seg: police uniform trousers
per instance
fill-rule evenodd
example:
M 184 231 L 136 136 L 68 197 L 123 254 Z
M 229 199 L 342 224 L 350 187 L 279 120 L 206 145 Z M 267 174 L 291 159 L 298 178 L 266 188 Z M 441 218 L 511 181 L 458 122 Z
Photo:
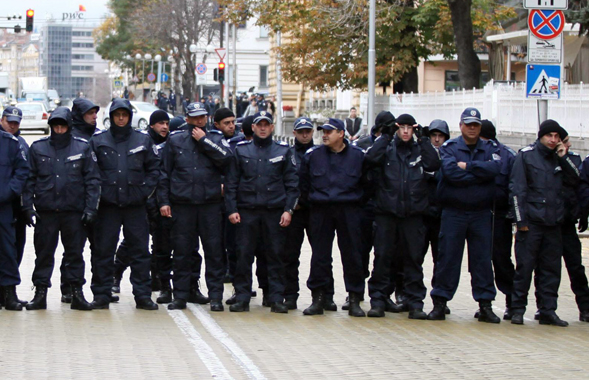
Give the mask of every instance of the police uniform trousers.
M 26 227 L 27 227 L 23 211 L 21 209 L 19 200 L 13 203 L 14 224 L 16 244 L 17 254 L 17 262 L 20 267 L 24 254 L 24 250 L 26 243 Z
M 423 220 L 425 227 L 425 243 L 423 249 L 423 256 L 425 257 L 431 245 L 431 250 L 433 265 L 433 272 L 431 282 L 432 287 L 436 286 L 435 285 L 435 279 L 436 265 L 438 260 L 439 252 L 439 236 L 441 224 L 441 218 L 430 215 L 423 216 Z
M 560 226 L 545 226 L 529 223 L 529 231 L 517 231 L 515 242 L 516 268 L 512 296 L 512 308 L 515 312 L 524 313 L 527 305 L 528 294 L 530 287 L 534 270 L 538 276 L 537 291 L 541 299 L 540 312 L 544 314 L 554 314 L 557 307 L 558 292 L 561 276 L 562 246 L 562 235 Z
M 447 300 L 451 300 L 455 294 L 459 283 L 465 240 L 468 244 L 468 256 L 473 298 L 478 302 L 495 300 L 496 292 L 494 281 L 492 263 L 492 215 L 491 210 L 469 211 L 450 208 L 444 208 L 442 212 L 439 240 L 439 254 L 436 269 L 436 284 L 431 292 L 432 296 L 442 297 Z
M 223 277 L 226 271 L 223 265 L 222 218 L 222 203 L 216 203 L 197 205 L 185 204 L 172 204 L 172 211 L 173 225 L 171 235 L 173 247 L 173 286 L 174 298 L 187 300 L 190 294 L 190 290 L 193 283 L 193 256 L 198 247 L 199 236 L 203 245 L 205 260 L 205 278 L 208 290 L 208 296 L 213 300 L 223 300 Z
M 283 302 L 285 283 L 284 267 L 285 255 L 284 246 L 287 230 L 279 225 L 283 209 L 276 208 L 270 209 L 263 208 L 249 209 L 242 208 L 238 211 L 242 222 L 237 224 L 236 237 L 237 264 L 234 281 L 237 300 L 241 302 L 249 302 L 251 297 L 252 281 L 252 265 L 257 252 L 257 248 L 262 237 L 266 262 L 266 272 L 268 295 L 268 301 L 272 303 Z M 263 265 L 260 265 L 260 258 L 258 258 L 257 268 L 264 270 Z M 265 274 L 257 272 L 258 279 L 263 278 Z M 265 288 L 261 283 L 260 287 Z
M 85 282 L 84 276 L 85 272 L 85 265 L 83 257 L 83 252 L 86 235 L 81 219 L 83 212 L 73 211 L 38 211 L 39 217 L 36 222 L 34 233 L 34 244 L 36 257 L 32 280 L 35 286 L 51 287 L 51 277 L 54 269 L 55 253 L 61 236 L 61 240 L 64 250 L 62 262 L 65 269 L 65 277 L 61 280 L 71 286 L 82 286 Z
M 301 248 L 304 241 L 305 229 L 309 235 L 309 224 L 310 210 L 306 207 L 295 211 L 292 217 L 292 220 L 286 231 L 285 256 L 285 287 L 284 298 L 287 299 L 297 300 L 299 296 L 299 272 Z
M 311 268 L 307 286 L 311 291 L 321 289 L 327 292 L 333 284 L 332 261 L 332 250 L 334 237 L 336 232 L 342 262 L 346 292 L 363 295 L 365 290 L 365 280 L 362 265 L 361 251 L 362 247 L 361 238 L 359 233 L 361 220 L 359 216 L 362 210 L 358 204 L 350 203 L 330 203 L 326 204 L 311 204 L 309 225 L 310 229 L 309 239 L 312 249 Z
M 588 281 L 585 273 L 585 269 L 582 263 L 582 245 L 577 233 L 575 223 L 571 221 L 565 221 L 561 227 L 562 240 L 563 252 L 562 250 L 563 257 L 569 276 L 571 285 L 571 289 L 575 295 L 575 299 L 578 306 L 579 311 L 589 310 L 589 290 Z M 536 290 L 535 292 L 538 309 L 541 309 L 542 301 L 541 295 L 538 291 L 538 275 L 537 271 L 534 278 Z
M 404 296 L 407 298 L 404 302 L 408 304 L 410 309 L 422 309 L 426 291 L 423 281 L 423 264 L 424 256 L 423 252 L 425 228 L 422 216 L 418 215 L 400 218 L 392 214 L 376 214 L 375 258 L 372 275 L 368 282 L 369 294 L 371 298 L 371 306 L 386 307 L 385 301 L 391 296 L 387 290 L 390 286 L 392 265 L 392 261 L 401 261 L 403 265 Z
M 361 245 L 362 267 L 365 279 L 370 276 L 369 264 L 370 266 L 370 253 L 373 249 L 375 236 L 375 222 L 374 205 L 368 203 L 362 207 L 361 218 Z
M 494 219 L 493 236 L 493 249 L 492 258 L 494 270 L 495 282 L 499 291 L 508 296 L 512 294 L 513 290 L 513 281 L 515 270 L 512 260 L 512 249 L 513 231 L 512 220 L 506 218 L 506 213 L 496 212 Z
M 101 205 L 98 211 L 98 217 L 94 232 L 94 244 L 96 248 L 92 253 L 92 279 L 91 288 L 95 298 L 105 298 L 110 299 L 113 284 L 114 258 L 122 226 L 123 235 L 128 244 L 131 272 L 130 279 L 133 286 L 133 292 L 135 299 L 151 297 L 150 256 L 148 248 L 149 240 L 149 231 L 146 208 L 142 206 L 119 207 L 110 205 Z
M 17 259 L 17 253 L 15 233 L 13 223 L 13 211 L 12 204 L 8 203 L 0 204 L 0 286 L 10 286 L 20 284 L 20 278 Z

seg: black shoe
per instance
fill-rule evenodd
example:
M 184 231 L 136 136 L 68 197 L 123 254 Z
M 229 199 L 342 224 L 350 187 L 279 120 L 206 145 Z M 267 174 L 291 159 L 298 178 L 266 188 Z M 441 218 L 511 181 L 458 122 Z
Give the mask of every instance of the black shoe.
M 155 303 L 154 303 L 150 297 L 146 297 L 142 298 L 136 299 L 136 309 L 149 310 L 158 310 L 159 306 Z
M 403 292 L 395 292 L 396 303 L 398 304 L 402 304 L 405 303 L 406 299 L 405 294 L 404 296 Z
M 160 304 L 168 303 L 172 302 L 172 289 L 171 284 L 169 280 L 161 280 L 161 288 L 160 293 L 156 300 L 157 303 Z
M 492 311 L 492 305 L 491 301 L 479 301 L 479 314 L 478 321 L 482 322 L 498 324 L 502 320 Z
M 239 301 L 236 302 L 236 303 L 230 306 L 230 311 L 233 312 L 249 312 L 249 302 Z
M 20 311 L 23 309 L 23 305 L 19 302 L 18 297 L 16 291 L 16 285 L 10 286 L 4 286 L 4 306 L 6 310 L 16 311 Z
M 284 303 L 280 302 L 275 302 L 271 304 L 271 312 L 276 313 L 288 313 L 288 308 Z
M 115 303 L 119 302 L 120 299 L 119 296 L 115 295 L 112 295 L 111 293 L 110 297 L 110 301 L 111 303 Z
M 26 305 L 26 310 L 42 310 L 47 309 L 47 287 L 43 286 L 35 286 L 35 295 L 32 301 Z M 21 308 L 22 310 L 22 305 Z
M 522 325 L 524 324 L 524 319 L 523 314 L 515 312 L 514 312 L 511 317 L 511 324 Z
M 92 304 L 87 301 L 84 296 L 83 290 L 81 286 L 72 287 L 72 298 L 71 309 L 76 310 L 88 311 L 92 310 Z
M 589 322 L 589 310 L 584 310 L 586 311 L 581 311 L 579 315 L 579 321 L 585 322 Z
M 445 320 L 445 309 L 447 300 L 444 298 L 436 296 L 434 296 L 433 298 L 432 296 L 434 306 L 433 310 L 427 315 L 427 320 Z
M 224 311 L 224 307 L 222 301 L 223 300 L 211 300 L 210 303 L 210 311 L 217 312 L 222 312 Z
M 361 308 L 359 304 L 362 297 L 360 294 L 354 293 L 350 292 L 352 293 L 349 293 L 349 308 L 348 313 L 350 316 L 357 317 L 365 317 L 366 315 L 364 311 Z
M 411 319 L 422 320 L 426 320 L 427 318 L 427 314 L 421 309 L 413 309 L 409 311 L 409 313 L 408 318 Z
M 287 306 L 288 310 L 296 310 L 297 308 L 297 300 L 295 299 L 286 299 L 284 303 Z
M 322 315 L 324 312 L 324 307 L 325 295 L 323 289 L 317 289 L 312 291 L 312 304 L 307 308 L 303 312 L 304 315 Z
M 513 316 L 514 313 L 512 309 L 508 307 L 505 310 L 503 317 L 504 320 L 511 320 Z
M 152 292 L 159 291 L 161 290 L 161 282 L 158 276 L 152 276 L 151 281 L 151 288 Z
M 271 305 L 267 297 L 264 295 L 262 299 L 262 306 L 265 307 L 271 307 Z
M 202 294 L 198 286 L 191 288 L 189 297 L 187 301 L 187 302 L 200 304 L 202 305 L 210 303 L 210 299 Z
M 347 311 L 349 310 L 349 297 L 346 297 L 346 299 L 343 305 L 342 306 L 342 310 Z
M 540 310 L 537 310 L 534 315 L 534 320 L 538 321 L 539 319 L 540 321 Z
M 232 305 L 236 303 L 237 301 L 237 297 L 235 293 L 229 298 L 224 302 L 228 305 Z
M 168 310 L 179 310 L 186 309 L 187 305 L 187 304 L 186 300 L 176 298 L 171 302 L 167 305 Z
M 385 317 L 385 308 L 384 308 L 380 306 L 372 306 L 370 310 L 368 311 L 367 316 L 373 318 L 380 318 Z
M 62 303 L 66 303 L 70 304 L 72 301 L 72 296 L 71 292 L 62 292 L 61 301 Z
M 397 305 L 392 299 L 388 298 L 385 301 L 385 306 L 386 304 L 385 310 L 388 312 L 397 313 L 401 313 L 403 310 L 403 305 Z
M 325 295 L 324 299 L 324 303 L 323 307 L 325 311 L 337 311 L 337 306 L 334 301 L 333 299 L 333 295 Z
M 111 289 L 112 292 L 115 293 L 120 293 L 120 291 L 121 277 L 117 277 L 116 274 L 113 278 L 113 285 Z
M 110 302 L 108 298 L 100 297 L 102 298 L 94 299 L 94 300 L 91 304 L 93 309 L 109 309 L 109 306 Z
M 445 306 L 444 311 L 445 315 L 449 315 L 451 314 L 451 310 L 447 307 L 449 306 Z
M 550 314 L 546 315 L 541 313 L 540 315 L 539 324 L 544 325 L 551 325 L 561 327 L 566 327 L 569 325 L 567 321 L 562 320 L 555 314 Z

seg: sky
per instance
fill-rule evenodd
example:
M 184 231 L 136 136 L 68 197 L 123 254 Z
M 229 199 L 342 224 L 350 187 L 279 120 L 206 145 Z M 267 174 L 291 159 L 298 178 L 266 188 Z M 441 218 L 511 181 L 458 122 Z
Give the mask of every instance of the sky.
M 107 6 L 108 0 L 27 0 L 23 1 L 3 0 L 0 9 L 0 26 L 14 26 L 17 22 L 24 28 L 25 21 L 24 21 L 26 9 L 32 9 L 35 11 L 34 22 L 34 26 L 40 26 L 46 22 L 51 16 L 59 23 L 63 22 L 64 14 L 68 14 L 67 18 L 72 14 L 81 14 L 82 19 L 76 19 L 76 24 L 82 26 L 95 26 L 100 24 L 102 20 L 108 12 Z M 13 20 L 7 21 L 6 16 L 12 16 L 13 14 L 22 15 L 23 19 L 19 20 L 15 23 Z M 86 8 L 86 12 L 79 12 L 80 4 Z M 66 19 L 66 23 L 72 23 L 72 20 Z

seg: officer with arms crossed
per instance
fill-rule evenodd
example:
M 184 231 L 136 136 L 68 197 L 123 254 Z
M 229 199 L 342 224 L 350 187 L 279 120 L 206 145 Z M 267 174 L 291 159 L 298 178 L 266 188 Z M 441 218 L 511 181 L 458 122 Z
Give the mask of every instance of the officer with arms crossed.
M 129 100 L 117 98 L 113 102 L 110 109 L 111 128 L 94 135 L 90 142 L 91 147 L 96 157 L 102 181 L 100 206 L 95 231 L 96 250 L 92 258 L 92 267 L 93 275 L 91 288 L 94 294 L 94 300 L 92 304 L 95 309 L 108 309 L 113 285 L 114 256 L 121 228 L 125 239 L 129 245 L 129 255 L 131 259 L 131 281 L 137 309 L 155 310 L 159 307 L 151 300 L 150 257 L 148 248 L 149 238 L 149 229 L 146 208 L 146 200 L 155 190 L 159 176 L 160 162 L 157 149 L 147 133 L 134 130 L 131 126 L 132 110 Z
M 100 189 L 100 177 L 88 143 L 85 139 L 72 136 L 71 124 L 72 120 L 70 110 L 65 107 L 57 107 L 47 121 L 51 127 L 51 136 L 37 141 L 32 144 L 29 157 L 31 169 L 23 195 L 23 202 L 27 217 L 27 224 L 35 226 L 34 242 L 36 258 L 32 281 L 35 287 L 35 298 L 26 306 L 27 310 L 47 309 L 47 290 L 51 285 L 51 277 L 54 265 L 54 257 L 60 234 L 62 243 L 65 249 L 63 262 L 66 269 L 64 281 L 71 287 L 72 300 L 71 309 L 84 310 L 92 310 L 92 306 L 84 298 L 82 287 L 85 282 L 84 276 L 85 268 L 83 253 L 86 236 L 84 225 L 91 225 L 96 221 Z
M 271 312 L 287 313 L 288 309 L 284 302 L 284 246 L 286 234 L 285 228 L 290 224 L 293 212 L 298 202 L 299 193 L 295 159 L 286 143 L 272 141 L 272 134 L 274 127 L 272 115 L 265 111 L 255 114 L 253 128 L 254 136 L 253 140 L 238 143 L 226 177 L 225 202 L 230 222 L 237 225 L 236 237 L 237 255 L 237 265 L 234 282 L 237 302 L 229 307 L 231 312 L 249 311 L 252 281 L 252 267 L 256 246 L 260 235 L 267 237 L 267 247 L 268 285 L 269 289 L 268 300 L 271 305 Z
M 461 136 L 445 142 L 440 149 L 442 163 L 441 170 L 442 177 L 438 189 L 438 196 L 443 206 L 439 244 L 439 257 L 436 268 L 434 289 L 430 292 L 435 306 L 428 316 L 429 320 L 445 320 L 446 302 L 453 298 L 458 286 L 465 241 L 468 241 L 468 255 L 473 297 L 479 303 L 480 311 L 478 320 L 482 322 L 500 323 L 500 319 L 493 313 L 491 304 L 496 294 L 493 276 L 491 244 L 492 238 L 492 210 L 495 191 L 495 179 L 501 168 L 501 158 L 495 142 L 480 140 L 481 122 L 479 110 L 467 107 L 461 115 L 460 124 Z
M 579 182 L 579 171 L 571 160 L 566 156 L 567 148 L 560 140 L 566 136 L 566 132 L 556 121 L 548 119 L 542 123 L 535 143 L 520 150 L 515 160 L 510 178 L 509 189 L 517 225 L 515 248 L 516 258 L 516 268 L 513 287 L 512 302 L 513 314 L 511 324 L 522 324 L 533 272 L 537 272 L 537 291 L 541 298 L 539 322 L 543 324 L 565 327 L 569 324 L 561 319 L 555 313 L 561 276 L 561 265 L 563 248 L 561 226 L 565 217 L 563 190 L 563 183 L 575 185 Z
M 301 188 L 301 197 L 308 200 L 310 207 L 309 226 L 310 232 L 309 236 L 312 249 L 311 268 L 307 284 L 312 293 L 313 300 L 311 305 L 303 311 L 305 315 L 323 314 L 326 290 L 333 284 L 332 263 L 332 246 L 336 231 L 338 236 L 338 245 L 340 249 L 346 290 L 349 294 L 349 316 L 364 317 L 365 315 L 359 304 L 365 290 L 365 283 L 362 267 L 360 225 L 361 202 L 363 197 L 362 172 L 364 153 L 362 149 L 352 145 L 345 139 L 345 126 L 341 120 L 330 118 L 327 123 L 317 129 L 323 131 L 323 145 L 312 148 L 305 154 L 300 172 Z

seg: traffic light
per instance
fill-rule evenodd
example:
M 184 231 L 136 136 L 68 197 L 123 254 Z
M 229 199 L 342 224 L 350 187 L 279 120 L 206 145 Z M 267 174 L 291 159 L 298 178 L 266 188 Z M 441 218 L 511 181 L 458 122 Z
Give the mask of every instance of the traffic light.
M 215 67 L 213 72 L 214 76 L 214 81 L 218 81 L 218 69 L 216 68 Z
M 223 62 L 219 62 L 218 67 L 218 80 L 219 82 L 223 82 L 224 80 L 225 67 L 225 63 Z
M 28 32 L 32 32 L 33 30 L 33 24 L 34 10 L 30 9 L 29 8 L 26 12 L 26 31 Z
M 14 28 L 14 32 L 17 34 L 21 32 L 21 26 L 19 25 L 15 25 Z

